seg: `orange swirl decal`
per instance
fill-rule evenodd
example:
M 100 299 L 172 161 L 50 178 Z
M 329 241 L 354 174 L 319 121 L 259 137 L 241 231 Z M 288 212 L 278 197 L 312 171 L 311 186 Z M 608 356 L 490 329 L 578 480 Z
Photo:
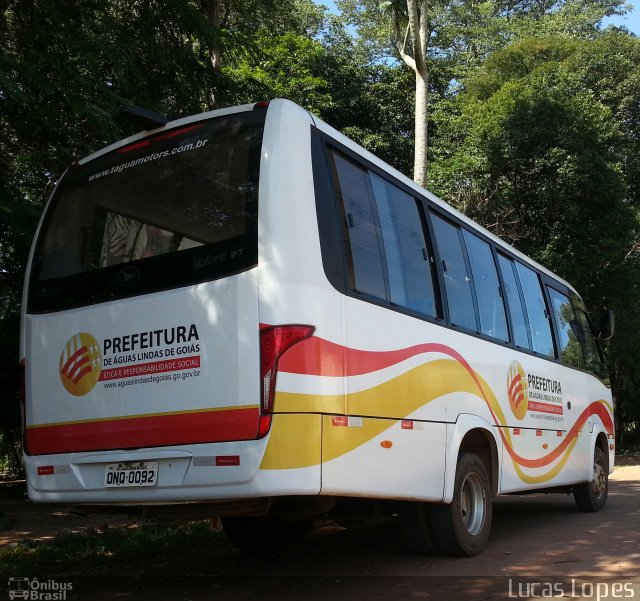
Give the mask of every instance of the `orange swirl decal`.
M 403 361 L 421 354 L 434 353 L 450 357 L 468 373 L 476 388 L 475 394 L 484 400 L 500 435 L 505 448 L 522 479 L 530 478 L 520 472 L 517 466 L 528 468 L 542 468 L 549 465 L 566 453 L 560 465 L 547 474 L 535 477 L 540 481 L 552 478 L 563 464 L 575 446 L 576 437 L 590 416 L 598 415 L 608 433 L 612 435 L 614 428 L 611 413 L 606 402 L 601 400 L 593 402 L 579 415 L 571 428 L 556 447 L 540 458 L 523 457 L 514 450 L 507 422 L 498 399 L 483 378 L 476 372 L 462 355 L 452 348 L 440 343 L 426 343 L 389 351 L 370 351 L 350 348 L 316 337 L 312 337 L 298 345 L 282 357 L 279 366 L 279 371 L 302 375 L 342 377 L 367 374 L 399 364 Z M 511 365 L 511 376 L 507 385 L 512 387 L 506 391 L 508 397 L 510 391 L 513 398 L 512 406 L 517 409 L 526 404 L 522 388 L 522 380 L 524 371 L 519 364 Z M 446 392 L 458 392 L 453 389 Z
M 590 415 L 598 415 L 601 419 L 609 435 L 613 433 L 613 423 L 608 411 L 600 400 L 590 404 L 580 415 L 561 443 L 554 449 L 546 455 L 537 459 L 528 459 L 523 457 L 516 453 L 505 437 L 504 433 L 500 429 L 500 434 L 505 444 L 505 448 L 513 460 L 524 467 L 534 468 L 543 467 L 551 463 L 559 457 L 571 443 L 575 437 L 582 428 Z

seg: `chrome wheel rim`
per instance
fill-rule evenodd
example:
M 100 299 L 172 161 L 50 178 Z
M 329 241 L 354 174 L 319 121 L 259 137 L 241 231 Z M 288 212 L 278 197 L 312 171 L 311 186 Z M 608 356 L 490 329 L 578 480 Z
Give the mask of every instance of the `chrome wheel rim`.
M 605 493 L 607 486 L 607 475 L 603 467 L 598 463 L 594 461 L 593 471 L 593 475 L 592 488 L 593 494 L 596 499 L 600 499 Z
M 470 535 L 475 536 L 481 531 L 484 524 L 486 512 L 486 502 L 485 493 L 480 479 L 478 475 L 474 473 L 469 473 L 464 480 L 462 486 L 460 501 L 460 507 L 463 524 Z

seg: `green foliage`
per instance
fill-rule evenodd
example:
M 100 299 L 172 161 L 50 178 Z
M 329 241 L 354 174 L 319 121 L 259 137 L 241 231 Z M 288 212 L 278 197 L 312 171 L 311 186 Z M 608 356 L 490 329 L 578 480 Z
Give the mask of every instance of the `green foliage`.
M 366 96 L 360 99 L 360 106 L 339 118 L 329 118 L 331 124 L 337 123 L 346 135 L 356 140 L 366 148 L 405 174 L 411 174 L 413 167 L 413 100 L 414 74 L 404 66 L 374 65 L 367 69 L 368 78 L 364 85 Z M 412 91 L 408 96 L 407 90 Z
M 289 33 L 311 37 L 317 36 L 324 26 L 324 8 L 315 4 L 312 0 L 199 0 L 196 4 L 201 4 L 207 12 L 214 5 L 218 5 L 220 12 L 220 29 L 238 31 L 250 36 L 266 31 L 278 36 Z
M 245 58 L 236 65 L 223 69 L 228 87 L 224 94 L 231 104 L 249 102 L 259 98 L 283 97 L 294 101 L 324 119 L 403 172 L 408 173 L 411 168 L 413 120 L 411 105 L 407 101 L 407 89 L 413 89 L 413 75 L 405 66 L 384 64 L 366 65 L 351 40 L 334 30 L 325 38 L 325 43 L 295 33 L 275 34 L 262 30 L 256 34 L 255 38 L 260 51 Z
M 530 37 L 492 55 L 459 96 L 437 115 L 441 134 L 434 152 L 431 175 L 433 189 L 459 208 L 571 282 L 580 291 L 591 308 L 612 307 L 618 315 L 616 336 L 607 349 L 618 401 L 618 418 L 627 424 L 640 422 L 640 398 L 634 385 L 640 353 L 634 333 L 640 317 L 637 301 L 639 290 L 638 234 L 640 229 L 637 199 L 638 109 L 640 98 L 638 56 L 639 40 L 610 31 L 594 42 Z
M 323 64 L 327 59 L 327 51 L 320 43 L 302 35 L 290 32 L 275 36 L 265 31 L 256 34 L 255 40 L 260 50 L 259 54 L 248 57 L 236 66 L 224 70 L 231 84 L 227 95 L 230 103 L 249 102 L 256 99 L 287 98 L 303 106 L 316 113 L 321 113 L 332 102 L 327 83 L 322 77 Z

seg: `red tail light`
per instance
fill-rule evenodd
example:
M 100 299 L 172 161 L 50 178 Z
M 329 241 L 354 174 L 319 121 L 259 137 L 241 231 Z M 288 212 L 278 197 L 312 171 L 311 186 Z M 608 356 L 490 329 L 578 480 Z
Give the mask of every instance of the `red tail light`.
M 147 146 L 149 146 L 155 143 L 166 140 L 191 131 L 197 129 L 201 128 L 204 124 L 196 124 L 173 130 L 151 137 L 153 138 L 147 138 L 137 142 L 132 143 L 122 148 L 118 149 L 117 153 L 120 154 L 126 153 Z
M 269 430 L 271 419 L 270 414 L 273 410 L 273 405 L 277 372 L 279 359 L 289 349 L 296 344 L 312 336 L 315 330 L 313 326 L 303 325 L 261 326 L 260 333 L 260 351 L 261 365 L 260 369 L 261 385 L 261 411 L 262 415 L 258 433 L 259 438 L 264 437 Z

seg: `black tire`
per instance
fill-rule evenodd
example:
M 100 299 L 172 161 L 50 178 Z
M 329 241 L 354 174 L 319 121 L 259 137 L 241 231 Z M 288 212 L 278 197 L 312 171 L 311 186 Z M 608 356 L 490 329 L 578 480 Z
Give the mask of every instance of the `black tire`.
M 402 536 L 407 546 L 413 553 L 421 555 L 435 555 L 438 551 L 431 534 L 430 515 L 432 504 L 428 503 L 414 502 L 405 502 L 400 508 L 398 517 Z
M 229 542 L 242 551 L 247 552 L 256 552 L 270 550 L 286 551 L 296 547 L 308 537 L 313 529 L 314 520 L 293 521 L 283 517 L 251 517 L 241 516 L 239 517 L 225 517 L 221 519 L 223 528 Z
M 600 447 L 596 446 L 594 450 L 593 473 L 593 481 L 582 483 L 576 486 L 573 493 L 576 504 L 579 510 L 586 512 L 597 512 L 602 510 L 606 503 L 608 495 L 608 459 L 606 455 Z
M 492 502 L 490 482 L 485 466 L 478 456 L 472 453 L 462 453 L 458 460 L 455 479 L 453 501 L 449 504 L 434 504 L 430 510 L 430 528 L 435 544 L 442 553 L 454 556 L 475 556 L 485 550 L 488 544 L 492 525 Z

